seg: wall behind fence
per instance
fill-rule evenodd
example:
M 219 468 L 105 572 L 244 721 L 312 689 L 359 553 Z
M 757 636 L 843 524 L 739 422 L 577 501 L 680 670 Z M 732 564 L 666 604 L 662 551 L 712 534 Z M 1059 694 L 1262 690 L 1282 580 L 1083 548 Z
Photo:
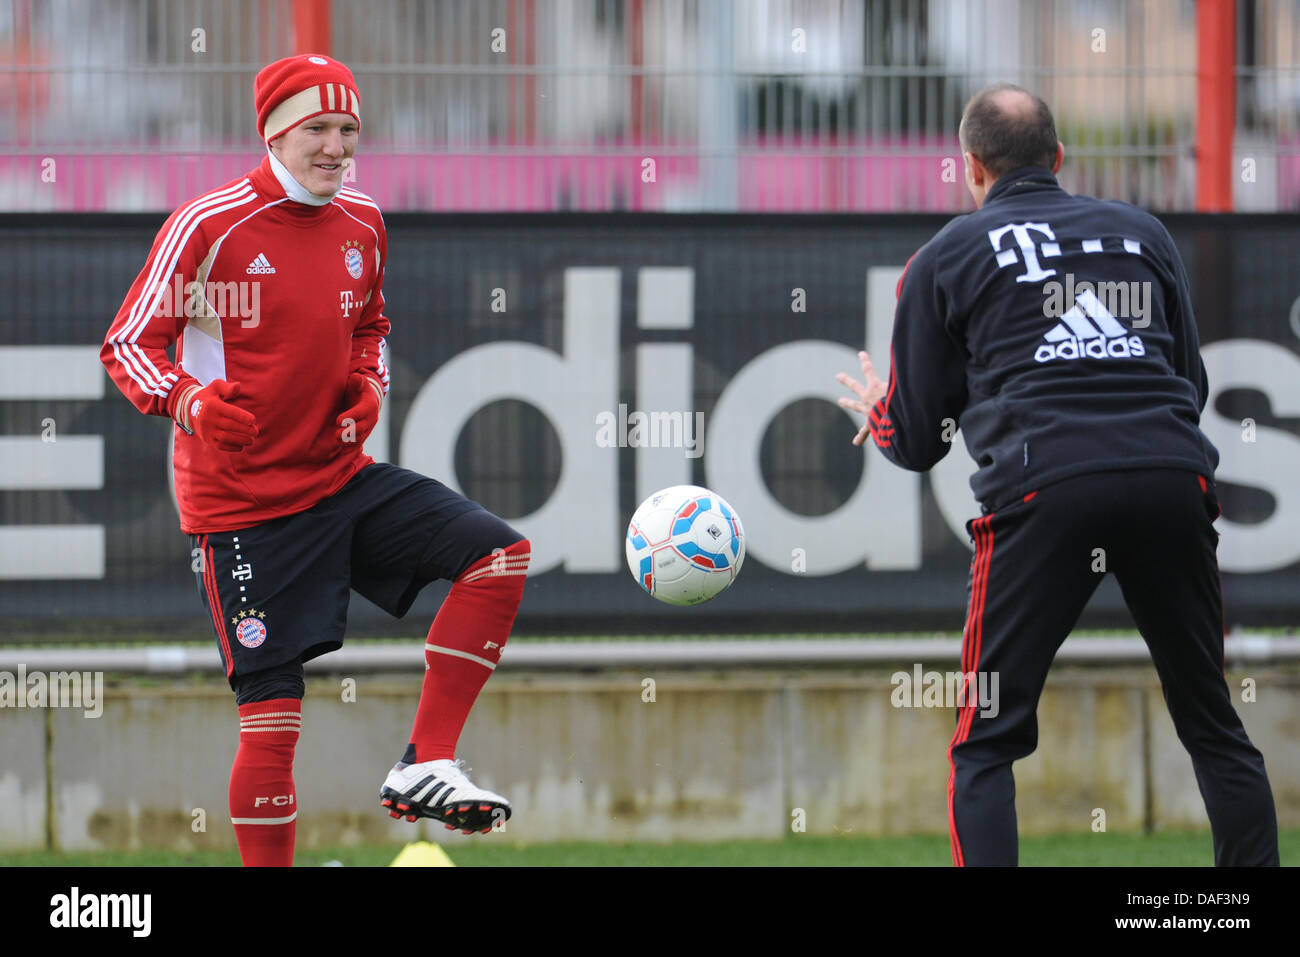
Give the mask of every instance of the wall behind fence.
M 695 631 L 960 628 L 970 554 L 964 522 L 978 513 L 966 481 L 973 467 L 962 442 L 929 477 L 907 473 L 848 443 L 858 424 L 836 406 L 835 371 L 855 371 L 858 347 L 887 356 L 896 282 L 904 262 L 945 220 L 934 216 L 444 216 L 389 216 L 390 254 L 386 285 L 392 394 L 368 450 L 377 457 L 433 475 L 510 520 L 534 542 L 534 567 L 520 615 L 520 630 Z M 96 356 L 106 328 L 147 253 L 161 216 L 0 217 L 0 287 L 7 291 L 0 345 L 0 638 L 33 631 L 119 632 L 140 628 L 176 636 L 207 637 L 207 626 L 169 489 L 169 422 L 139 415 L 109 381 Z M 1188 268 L 1213 394 L 1202 423 L 1222 454 L 1220 546 L 1229 625 L 1293 624 L 1300 619 L 1300 258 L 1294 216 L 1167 217 Z M 621 541 L 629 514 L 648 492 L 681 481 L 712 486 L 738 509 L 748 532 L 749 555 L 737 584 L 712 603 L 693 609 L 668 609 L 642 594 L 626 569 Z M 357 597 L 350 614 L 353 633 L 423 633 L 443 591 L 432 585 L 401 625 Z M 1108 582 L 1093 599 L 1084 624 L 1129 624 L 1117 588 Z

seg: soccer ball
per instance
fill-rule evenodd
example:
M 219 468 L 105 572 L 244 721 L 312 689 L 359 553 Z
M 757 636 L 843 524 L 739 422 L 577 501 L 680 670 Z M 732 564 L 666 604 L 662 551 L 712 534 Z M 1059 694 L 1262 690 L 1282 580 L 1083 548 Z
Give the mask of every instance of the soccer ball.
M 658 491 L 645 500 L 634 513 L 627 531 L 625 549 L 630 570 L 643 589 L 658 600 L 673 605 L 695 605 L 711 599 L 730 585 L 740 570 L 745 554 L 743 526 L 734 510 L 716 493 L 698 486 L 682 485 Z

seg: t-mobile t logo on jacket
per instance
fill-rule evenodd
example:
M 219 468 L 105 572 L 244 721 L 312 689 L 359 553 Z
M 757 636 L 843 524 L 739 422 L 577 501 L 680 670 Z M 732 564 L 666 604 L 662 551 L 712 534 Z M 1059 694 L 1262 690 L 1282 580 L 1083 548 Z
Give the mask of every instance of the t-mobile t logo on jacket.
M 1038 257 L 1049 258 L 1061 256 L 1061 248 L 1049 223 L 1010 223 L 993 230 L 988 231 L 987 235 L 996 254 L 996 261 L 999 268 L 1005 268 L 1022 260 L 1027 270 L 1016 277 L 1016 282 L 1036 282 L 1057 274 L 1055 269 L 1043 269 Z M 1001 249 L 1001 240 L 1009 231 L 1016 246 Z M 1030 232 L 1041 234 L 1052 241 L 1036 245 Z

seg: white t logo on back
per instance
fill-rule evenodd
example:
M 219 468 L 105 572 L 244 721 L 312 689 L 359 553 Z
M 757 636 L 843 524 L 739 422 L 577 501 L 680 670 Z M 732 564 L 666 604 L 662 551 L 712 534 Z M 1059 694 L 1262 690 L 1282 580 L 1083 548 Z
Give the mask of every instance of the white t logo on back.
M 1039 232 L 1051 240 L 1056 240 L 1049 223 L 1010 223 L 995 230 L 990 230 L 987 234 L 993 248 L 997 253 L 996 260 L 1000 268 L 1004 268 L 1020 260 L 1014 248 L 1000 249 L 1000 240 L 1007 232 L 1011 232 L 1028 270 L 1015 278 L 1017 282 L 1036 282 L 1056 274 L 1054 269 L 1043 270 L 1039 262 L 1039 251 L 1030 235 L 1030 231 Z M 1060 246 L 1055 242 L 1042 243 L 1041 252 L 1044 258 L 1060 256 Z

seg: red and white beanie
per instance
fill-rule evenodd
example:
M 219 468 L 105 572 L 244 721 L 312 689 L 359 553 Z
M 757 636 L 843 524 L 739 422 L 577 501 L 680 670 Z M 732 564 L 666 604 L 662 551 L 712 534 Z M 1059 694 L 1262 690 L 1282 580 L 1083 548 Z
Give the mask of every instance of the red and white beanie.
M 267 143 L 308 119 L 326 113 L 345 113 L 351 115 L 360 126 L 360 96 L 352 72 L 341 62 L 319 54 L 303 54 L 282 59 L 265 67 L 258 73 L 255 83 L 255 104 L 258 116 L 258 132 Z

